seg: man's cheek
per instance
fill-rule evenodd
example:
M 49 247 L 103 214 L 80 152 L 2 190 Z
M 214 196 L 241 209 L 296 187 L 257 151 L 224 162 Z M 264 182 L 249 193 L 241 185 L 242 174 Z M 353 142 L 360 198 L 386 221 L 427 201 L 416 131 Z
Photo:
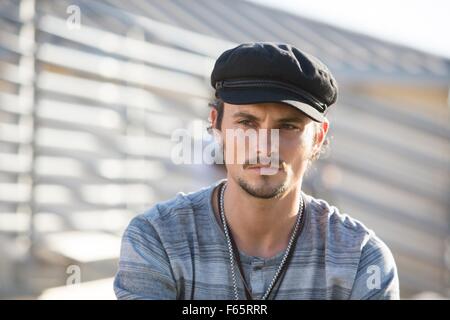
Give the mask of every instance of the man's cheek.
M 290 165 L 295 167 L 298 163 L 299 166 L 301 163 L 309 158 L 311 151 L 311 147 L 309 146 L 301 145 L 297 144 L 293 144 L 291 145 L 286 145 L 282 148 L 280 150 L 280 158 L 284 160 Z

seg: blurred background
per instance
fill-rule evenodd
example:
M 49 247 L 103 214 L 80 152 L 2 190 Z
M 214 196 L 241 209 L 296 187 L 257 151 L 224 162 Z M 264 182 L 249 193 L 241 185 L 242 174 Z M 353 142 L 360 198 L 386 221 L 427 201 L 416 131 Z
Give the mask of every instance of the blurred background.
M 215 59 L 225 50 L 243 42 L 254 41 L 288 42 L 317 56 L 327 64 L 340 84 L 339 102 L 329 111 L 331 148 L 307 174 L 304 189 L 313 196 L 324 199 L 376 231 L 392 250 L 398 265 L 402 299 L 446 298 L 450 296 L 450 255 L 449 112 L 450 52 L 418 49 L 422 41 L 417 37 L 417 46 L 405 44 L 402 37 L 386 39 L 368 33 L 361 27 L 328 22 L 293 1 L 279 9 L 276 1 L 140 0 L 69 1 L 31 0 L 0 0 L 0 299 L 113 299 L 112 282 L 119 254 L 121 234 L 131 218 L 159 201 L 171 198 L 178 192 L 194 191 L 224 176 L 226 172 L 219 166 L 175 165 L 171 160 L 171 135 L 176 128 L 191 128 L 195 120 L 207 123 L 208 103 L 214 96 L 208 80 Z M 449 32 L 435 29 L 435 44 L 449 43 L 437 32 Z M 376 25 L 390 25 L 380 15 Z M 427 20 L 419 20 L 416 26 L 427 25 Z M 396 23 L 403 29 L 401 16 Z

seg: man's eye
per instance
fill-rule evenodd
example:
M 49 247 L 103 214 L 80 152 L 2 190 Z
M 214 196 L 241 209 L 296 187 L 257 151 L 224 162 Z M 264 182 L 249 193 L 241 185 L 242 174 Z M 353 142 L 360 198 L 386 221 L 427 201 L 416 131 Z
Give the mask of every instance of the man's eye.
M 285 129 L 292 130 L 299 129 L 295 126 L 290 124 L 283 124 L 279 127 L 281 127 L 281 129 Z
M 249 120 L 241 120 L 239 121 L 238 122 L 238 123 L 243 125 L 246 126 L 251 126 L 252 124 L 253 123 Z

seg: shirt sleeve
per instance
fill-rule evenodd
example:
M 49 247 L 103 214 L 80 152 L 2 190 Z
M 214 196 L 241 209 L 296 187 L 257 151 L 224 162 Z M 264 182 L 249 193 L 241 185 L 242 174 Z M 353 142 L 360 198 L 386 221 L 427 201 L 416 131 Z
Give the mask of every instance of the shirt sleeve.
M 145 216 L 139 215 L 132 220 L 125 231 L 122 240 L 121 250 L 118 269 L 114 281 L 114 291 L 118 299 L 134 299 L 157 300 L 173 300 L 177 298 L 176 284 L 172 272 L 168 257 L 159 237 L 155 229 Z M 158 210 L 155 207 L 150 210 Z
M 389 248 L 378 238 L 375 235 L 371 234 L 369 239 L 363 248 L 355 280 L 350 299 L 359 300 L 400 300 L 399 283 L 396 264 L 393 256 Z

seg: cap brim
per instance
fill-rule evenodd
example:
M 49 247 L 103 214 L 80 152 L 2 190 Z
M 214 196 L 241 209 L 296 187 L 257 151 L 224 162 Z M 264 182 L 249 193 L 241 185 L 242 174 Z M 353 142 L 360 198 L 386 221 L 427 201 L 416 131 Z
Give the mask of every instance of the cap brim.
M 238 105 L 245 104 L 276 102 L 285 103 L 296 108 L 304 113 L 308 117 L 317 122 L 323 122 L 325 119 L 324 114 L 322 113 L 312 106 L 306 98 L 294 95 L 289 91 L 276 88 L 260 87 L 251 87 L 245 88 L 239 87 L 241 88 L 233 88 L 219 89 L 217 92 L 218 96 L 225 102 Z

